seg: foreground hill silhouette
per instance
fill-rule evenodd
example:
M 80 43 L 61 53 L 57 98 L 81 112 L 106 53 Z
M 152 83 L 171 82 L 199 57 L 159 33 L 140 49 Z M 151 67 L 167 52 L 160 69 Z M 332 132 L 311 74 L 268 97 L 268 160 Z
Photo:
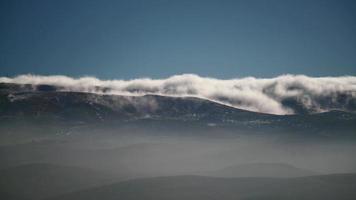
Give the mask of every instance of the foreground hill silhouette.
M 190 200 L 217 200 L 221 199 L 228 200 L 237 200 L 235 199 L 248 200 L 252 199 L 257 200 L 274 200 L 278 199 L 289 200 L 295 199 L 314 200 L 332 200 L 336 199 L 349 200 L 354 200 L 356 193 L 356 174 L 335 174 L 333 175 L 315 176 L 296 178 L 217 178 L 194 176 L 186 176 L 164 177 L 140 179 L 128 181 L 106 186 L 80 191 L 54 198 L 51 200 L 95 200 L 99 199 L 112 200 L 116 199 L 135 200 L 149 199 L 162 200 L 177 200 L 181 199 Z
M 110 184 L 119 181 L 123 181 L 121 177 L 116 174 L 112 174 L 101 171 L 79 167 L 40 163 L 36 163 L 32 164 L 27 164 L 0 170 L 0 199 L 43 199 L 81 190 Z M 261 164 L 249 164 L 236 166 L 233 170 L 226 170 L 229 168 L 206 173 L 204 174 L 219 177 L 244 177 L 248 176 L 252 178 L 263 177 L 285 177 L 306 176 L 312 174 L 310 171 L 296 168 L 292 166 L 278 163 L 274 164 L 271 163 L 267 164 L 259 163 Z M 202 177 L 194 176 L 194 178 L 200 178 Z M 228 175 L 225 171 L 231 172 Z
M 306 176 L 317 175 L 318 173 L 312 171 L 294 167 L 294 166 L 288 164 L 278 163 L 252 163 L 248 164 L 244 164 L 231 166 L 221 169 L 213 171 L 205 172 L 200 175 L 219 177 L 276 177 L 274 178 L 281 177 L 299 177 Z
M 39 163 L 37 164 L 29 164 L 0 170 L 0 198 L 5 200 L 10 199 L 41 199 L 90 187 L 111 183 L 117 179 L 114 175 L 90 169 L 49 164 Z

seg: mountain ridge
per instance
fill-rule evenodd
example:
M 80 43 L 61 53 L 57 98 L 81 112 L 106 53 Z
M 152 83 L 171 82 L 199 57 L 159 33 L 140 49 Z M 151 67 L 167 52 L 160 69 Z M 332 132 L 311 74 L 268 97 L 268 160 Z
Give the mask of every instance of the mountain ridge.
M 277 114 L 257 112 L 243 109 L 235 107 L 231 105 L 225 104 L 225 103 L 202 97 L 198 97 L 193 95 L 192 96 L 188 95 L 182 96 L 147 93 L 145 94 L 137 93 L 137 95 L 119 94 L 112 94 L 108 93 L 111 88 L 107 88 L 98 86 L 93 90 L 88 92 L 73 91 L 67 90 L 64 87 L 52 85 L 34 84 L 28 84 L 6 83 L 0 83 L 0 94 L 7 94 L 11 95 L 31 93 L 45 93 L 54 92 L 63 93 L 82 94 L 95 95 L 108 96 L 135 97 L 155 97 L 160 98 L 160 97 L 180 99 L 197 99 L 207 101 L 225 106 L 229 108 L 238 110 L 242 112 L 249 112 L 258 114 L 271 115 L 275 115 Z M 344 112 L 351 113 L 355 113 L 352 111 L 348 111 L 340 109 L 331 109 L 328 111 L 313 112 L 305 110 L 299 113 L 289 114 L 287 115 L 311 114 L 317 114 L 325 112 L 339 111 Z M 288 104 L 291 104 L 293 102 L 288 101 Z M 276 116 L 284 116 L 282 115 L 278 115 Z
M 34 87 L 33 85 L 0 84 L 0 117 L 5 125 L 14 123 L 39 124 L 68 124 L 65 126 L 75 126 L 83 124 L 93 125 L 96 124 L 109 123 L 114 125 L 136 123 L 145 126 L 164 126 L 163 120 L 167 124 L 177 123 L 176 127 L 190 126 L 195 124 L 199 126 L 207 126 L 211 128 L 224 127 L 234 129 L 282 130 L 305 130 L 306 128 L 318 132 L 320 130 L 323 132 L 339 128 L 351 133 L 356 127 L 356 114 L 351 112 L 335 111 L 313 114 L 283 115 L 277 115 L 253 112 L 232 107 L 212 101 L 195 97 L 175 97 L 155 95 L 131 96 L 97 94 L 93 93 L 88 93 L 57 91 L 49 86 L 40 86 L 40 91 L 35 90 L 38 86 Z

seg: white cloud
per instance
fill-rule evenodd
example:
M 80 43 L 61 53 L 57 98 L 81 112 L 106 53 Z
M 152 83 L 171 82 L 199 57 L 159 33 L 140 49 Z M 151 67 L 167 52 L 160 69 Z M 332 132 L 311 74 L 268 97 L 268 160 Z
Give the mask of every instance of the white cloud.
M 206 77 L 202 77 L 192 74 L 185 74 L 183 75 L 177 75 L 164 79 L 151 79 L 147 78 L 143 79 L 123 80 L 100 80 L 94 77 L 73 78 L 65 76 L 50 76 L 22 75 L 11 78 L 4 77 L 0 77 L 0 82 L 8 83 L 29 84 L 39 85 L 44 84 L 57 86 L 63 91 L 89 92 L 122 95 L 138 95 L 153 94 L 173 96 L 193 96 L 203 98 L 233 106 L 239 108 L 260 112 L 276 114 L 291 114 L 301 109 L 317 112 L 325 111 L 333 109 L 350 110 L 355 109 L 356 105 L 356 76 L 328 77 L 322 77 L 318 78 L 301 75 L 284 75 L 268 79 L 261 79 L 252 77 L 224 80 Z

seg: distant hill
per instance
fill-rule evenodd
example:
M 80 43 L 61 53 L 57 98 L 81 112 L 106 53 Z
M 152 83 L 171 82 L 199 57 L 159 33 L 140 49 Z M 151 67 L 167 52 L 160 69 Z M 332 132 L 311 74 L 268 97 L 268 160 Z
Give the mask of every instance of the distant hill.
M 227 167 L 220 170 L 213 171 L 202 173 L 201 175 L 220 177 L 275 177 L 273 178 L 281 177 L 279 178 L 286 177 L 297 177 L 306 176 L 317 175 L 317 173 L 312 171 L 294 167 L 294 166 L 288 164 L 278 163 L 254 163 L 250 164 L 244 164 Z
M 234 200 L 238 199 L 245 200 L 274 200 L 278 199 L 285 200 L 299 199 L 308 200 L 332 200 L 336 199 L 343 200 L 353 200 L 356 195 L 356 174 L 335 174 L 331 175 L 315 176 L 295 178 L 217 178 L 194 176 L 186 176 L 164 177 L 140 179 L 128 181 L 106 186 L 79 191 L 54 198 L 51 200 L 95 200 L 99 199 L 112 200 L 116 199 L 129 200 L 140 200 L 144 199 L 165 200 L 204 200 L 208 199 L 213 200 Z
M 33 199 L 35 200 L 66 193 L 90 187 L 111 183 L 117 179 L 112 175 L 110 174 L 88 169 L 76 167 L 63 166 L 50 164 L 26 164 L 28 165 L 23 165 L 6 169 L 0 170 L 0 199 L 8 200 L 9 199 Z

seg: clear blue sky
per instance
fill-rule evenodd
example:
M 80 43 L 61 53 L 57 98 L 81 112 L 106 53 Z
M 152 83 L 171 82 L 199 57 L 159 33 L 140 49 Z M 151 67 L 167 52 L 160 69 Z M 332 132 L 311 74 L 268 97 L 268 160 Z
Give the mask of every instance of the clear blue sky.
M 267 77 L 288 73 L 318 76 L 356 75 L 356 1 L 352 0 L 260 0 L 230 1 L 218 0 L 214 1 L 204 0 L 112 0 L 108 1 L 102 0 L 93 1 L 89 0 L 45 0 L 41 1 L 29 0 L 0 0 L 0 76 L 12 76 L 25 73 L 42 74 L 61 74 L 73 76 L 92 75 L 101 78 L 122 78 L 127 79 L 141 77 L 161 78 L 175 74 L 190 73 L 221 78 L 228 78 L 248 76 Z

